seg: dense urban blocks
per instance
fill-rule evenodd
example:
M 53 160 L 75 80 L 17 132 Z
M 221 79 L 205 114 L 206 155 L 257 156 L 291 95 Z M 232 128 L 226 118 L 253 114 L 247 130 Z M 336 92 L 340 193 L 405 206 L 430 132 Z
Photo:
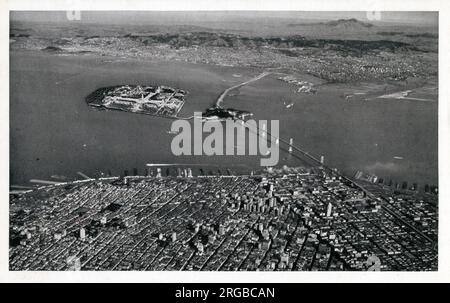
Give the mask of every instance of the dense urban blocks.
M 323 168 L 280 168 L 252 176 L 227 176 L 131 177 L 88 180 L 48 186 L 12 197 L 10 207 L 10 270 L 170 270 L 243 271 L 266 270 L 407 270 L 412 271 L 437 270 L 437 196 L 428 193 L 406 192 L 388 192 L 377 186 L 379 191 L 370 195 L 352 183 Z

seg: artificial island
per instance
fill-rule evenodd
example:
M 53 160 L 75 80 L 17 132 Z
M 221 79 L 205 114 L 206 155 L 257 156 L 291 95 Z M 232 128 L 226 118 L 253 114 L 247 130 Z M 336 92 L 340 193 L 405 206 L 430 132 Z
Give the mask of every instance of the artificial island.
M 153 115 L 157 116 L 176 117 L 178 113 L 184 105 L 184 101 L 187 91 L 166 86 L 151 86 L 129 85 L 114 86 L 99 88 L 86 97 L 86 102 L 91 106 L 100 108 L 118 110 Z

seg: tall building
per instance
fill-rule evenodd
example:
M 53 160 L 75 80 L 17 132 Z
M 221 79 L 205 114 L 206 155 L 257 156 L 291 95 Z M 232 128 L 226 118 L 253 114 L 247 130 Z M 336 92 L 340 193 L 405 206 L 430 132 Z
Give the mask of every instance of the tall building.
M 219 231 L 219 235 L 224 235 L 225 233 L 225 229 L 223 225 L 224 224 L 220 224 L 218 229 Z
M 85 240 L 86 236 L 86 232 L 85 228 L 81 228 L 80 231 L 80 238 L 81 240 Z
M 198 250 L 199 254 L 203 254 L 204 250 L 204 247 L 202 243 L 198 242 L 196 246 Z
M 217 237 L 213 234 L 209 234 L 208 237 L 208 243 L 211 244 L 215 242 L 216 238 Z
M 258 229 L 261 233 L 264 229 L 264 227 L 263 223 L 260 222 L 258 225 Z
M 268 240 L 270 239 L 270 235 L 268 230 L 267 229 L 262 231 L 262 235 L 264 240 Z
M 273 208 L 275 205 L 275 198 L 271 198 L 269 201 L 269 207 Z
M 332 213 L 332 204 L 330 203 L 328 203 L 327 212 L 326 216 L 329 217 L 331 217 Z

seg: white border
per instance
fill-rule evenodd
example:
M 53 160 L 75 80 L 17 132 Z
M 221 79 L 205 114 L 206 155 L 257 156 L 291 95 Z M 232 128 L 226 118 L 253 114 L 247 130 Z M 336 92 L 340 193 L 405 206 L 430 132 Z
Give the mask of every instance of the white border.
M 443 0 L 426 0 L 421 1 L 407 0 L 379 0 L 375 1 L 345 0 L 300 1 L 286 0 L 230 0 L 226 1 L 194 0 L 187 1 L 163 0 L 146 1 L 142 0 L 99 0 L 95 1 L 83 0 L 64 1 L 60 0 L 19 0 L 15 1 L 0 0 L 0 39 L 2 47 L 0 53 L 1 58 L 0 81 L 0 139 L 2 143 L 0 167 L 1 174 L 0 181 L 1 200 L 0 205 L 0 282 L 218 282 L 371 282 L 450 282 L 450 186 L 449 182 L 450 160 L 444 155 L 450 155 L 449 145 L 450 133 L 448 100 L 450 95 L 450 77 L 449 73 L 450 59 L 450 2 Z M 439 191 L 439 270 L 434 272 L 263 272 L 93 272 L 8 272 L 8 238 L 9 224 L 8 220 L 9 190 L 9 16 L 9 10 L 166 10 L 170 11 L 193 10 L 254 10 L 345 11 L 439 11 Z

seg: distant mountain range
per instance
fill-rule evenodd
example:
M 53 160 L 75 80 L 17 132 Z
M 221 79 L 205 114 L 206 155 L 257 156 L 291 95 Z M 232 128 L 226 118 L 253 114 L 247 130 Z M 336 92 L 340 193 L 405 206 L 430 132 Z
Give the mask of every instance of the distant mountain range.
M 375 27 L 376 26 L 370 23 L 360 21 L 354 18 L 350 18 L 352 19 L 343 19 L 335 20 L 327 22 L 305 23 L 292 23 L 288 25 L 292 27 L 301 26 L 312 26 L 316 27 L 318 26 L 331 28 L 335 29 L 360 30 L 369 29 L 373 27 Z
M 340 19 L 335 21 L 331 21 L 324 23 L 326 25 L 335 27 L 346 28 L 370 28 L 374 26 L 373 24 L 360 21 L 356 19 L 352 18 L 353 19 Z
M 167 44 L 177 48 L 183 47 L 202 46 L 228 47 L 237 48 L 245 47 L 250 49 L 264 47 L 268 47 L 284 49 L 296 47 L 297 48 L 307 47 L 328 49 L 345 52 L 350 52 L 358 54 L 364 53 L 368 51 L 394 51 L 398 49 L 412 50 L 416 50 L 416 47 L 407 43 L 388 40 L 377 40 L 373 41 L 355 40 L 329 39 L 315 39 L 307 38 L 298 35 L 285 37 L 250 37 L 232 34 L 226 34 L 210 32 L 191 32 L 187 33 L 167 34 L 166 33 L 136 34 L 127 34 L 125 37 L 134 39 L 146 45 L 157 44 Z

